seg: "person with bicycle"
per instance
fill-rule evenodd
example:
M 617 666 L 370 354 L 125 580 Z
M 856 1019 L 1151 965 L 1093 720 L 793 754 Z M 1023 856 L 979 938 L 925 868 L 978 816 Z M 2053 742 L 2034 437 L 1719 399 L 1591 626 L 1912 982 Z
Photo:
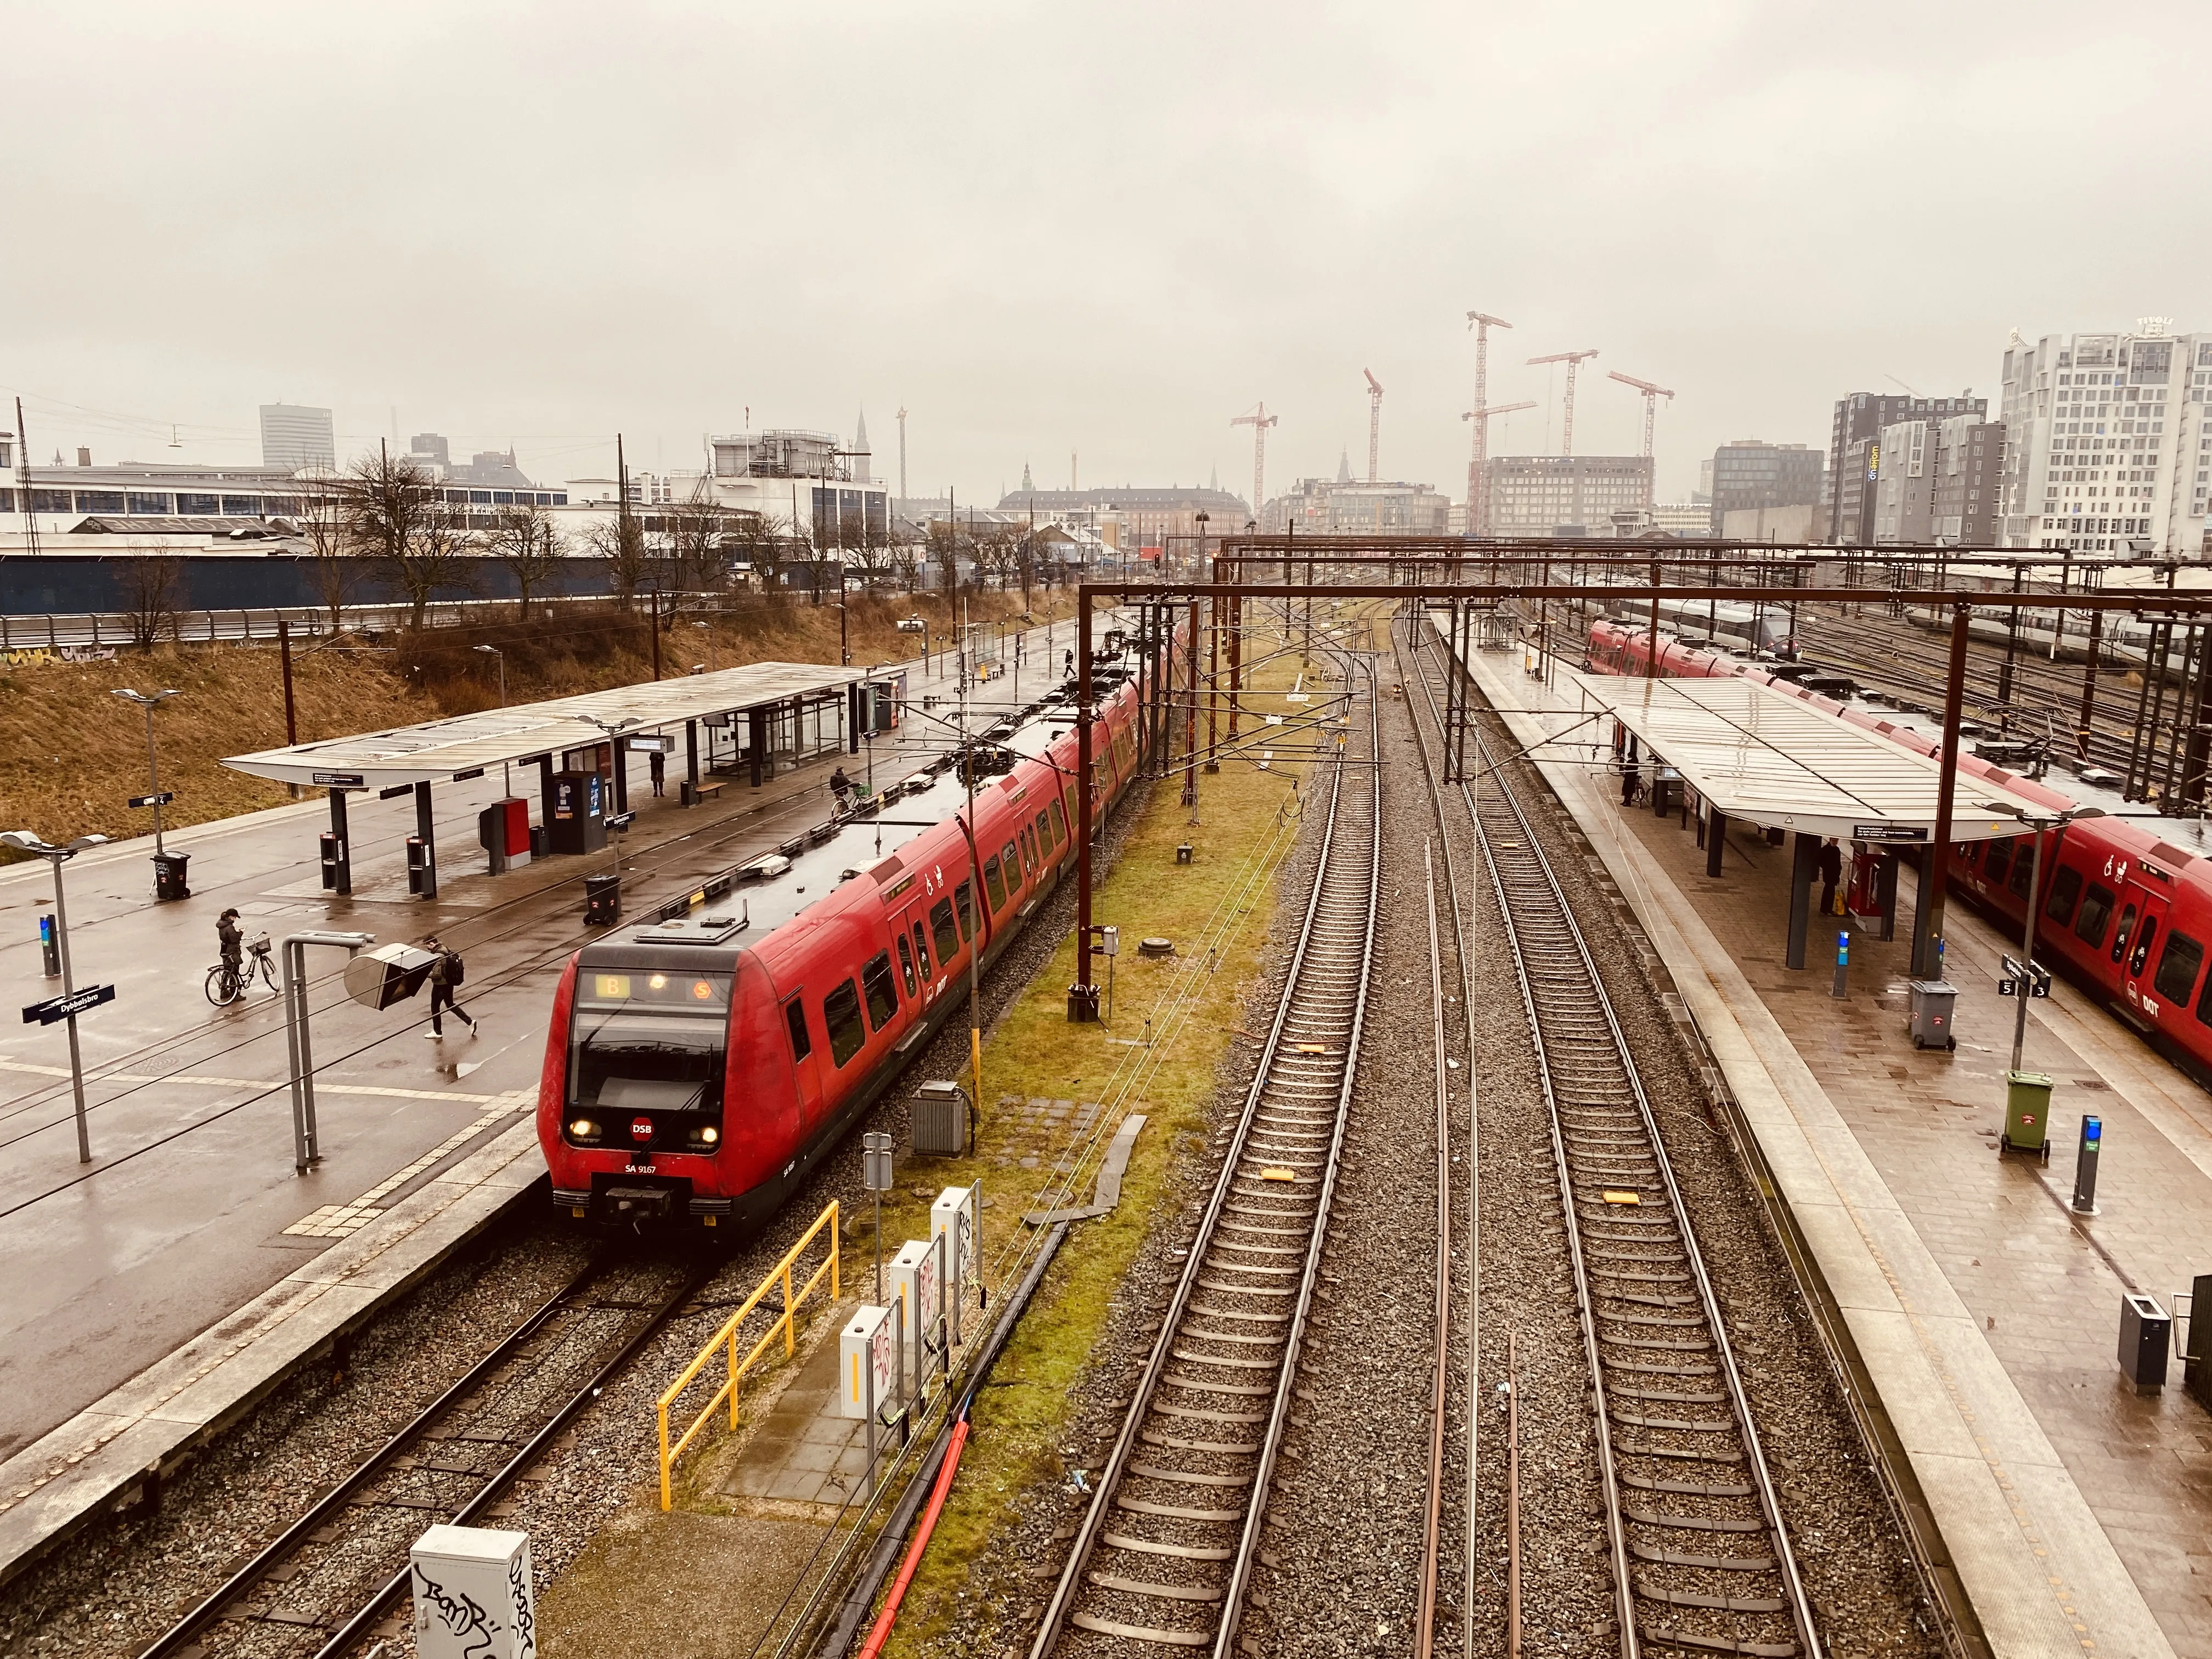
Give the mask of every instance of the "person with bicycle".
M 837 811 L 842 813 L 849 811 L 852 804 L 853 784 L 841 764 L 834 771 L 829 786 L 832 793 Z
M 219 1008 L 236 1001 L 243 995 L 257 972 L 274 993 L 276 988 L 267 934 L 257 934 L 251 941 L 244 937 L 237 908 L 227 908 L 217 920 L 220 962 L 208 971 L 204 989 L 210 1002 Z
M 244 945 L 238 909 L 230 907 L 222 913 L 217 921 L 218 940 L 222 963 L 233 977 L 236 977 L 242 962 Z

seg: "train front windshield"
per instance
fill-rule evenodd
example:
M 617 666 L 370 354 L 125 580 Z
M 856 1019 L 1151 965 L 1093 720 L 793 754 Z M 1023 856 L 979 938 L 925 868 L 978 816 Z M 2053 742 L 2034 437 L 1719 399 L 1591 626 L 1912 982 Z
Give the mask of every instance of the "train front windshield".
M 720 1113 L 732 975 L 725 972 L 586 968 L 580 971 L 572 1024 L 568 1105 L 610 1113 Z

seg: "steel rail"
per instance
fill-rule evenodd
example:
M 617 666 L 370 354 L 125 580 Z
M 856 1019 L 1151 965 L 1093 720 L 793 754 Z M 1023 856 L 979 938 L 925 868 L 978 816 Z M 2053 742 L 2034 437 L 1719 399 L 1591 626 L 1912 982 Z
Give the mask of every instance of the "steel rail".
M 1468 1092 L 1466 1233 L 1468 1258 L 1466 1367 L 1468 1396 L 1465 1448 L 1464 1538 L 1460 1644 L 1464 1659 L 1473 1659 L 1475 1649 L 1474 1613 L 1478 1562 L 1474 1543 L 1479 1507 L 1480 1284 L 1479 1082 L 1474 1062 L 1477 1039 L 1473 997 L 1472 958 L 1456 867 L 1444 807 L 1444 792 L 1418 715 L 1408 697 L 1407 713 L 1422 768 L 1443 859 L 1447 901 L 1452 921 L 1467 1058 Z M 1448 1086 L 1441 1035 L 1443 1000 L 1439 984 L 1437 991 L 1439 1122 L 1439 1146 L 1443 1149 L 1449 1133 L 1449 1115 L 1441 1098 Z M 1401 694 L 1408 676 L 1395 624 L 1390 623 L 1392 649 Z M 1448 1210 L 1449 1151 L 1440 1152 L 1440 1211 Z M 1439 1367 L 1443 1364 L 1446 1304 L 1439 1304 Z M 1471 819 L 1474 809 L 1467 782 L 1458 786 Z M 1449 1273 L 1448 1248 L 1443 1255 L 1441 1272 Z M 1432 961 L 1436 950 L 1432 923 Z
M 275 1577 L 319 1532 L 352 1506 L 376 1478 L 393 1471 L 408 1453 L 431 1437 L 428 1431 L 504 1371 L 528 1341 L 568 1310 L 589 1310 L 582 1299 L 588 1286 L 606 1276 L 617 1258 L 604 1249 L 593 1256 L 568 1284 L 523 1320 L 486 1355 L 380 1446 L 290 1526 L 141 1653 L 140 1659 L 178 1659 L 200 1651 L 194 1640 L 238 1607 L 256 1591 L 283 1583 Z M 476 1491 L 446 1518 L 460 1525 L 480 1512 L 538 1456 L 553 1437 L 690 1297 L 711 1273 L 711 1266 L 694 1269 L 627 1340 L 582 1386 L 564 1396 L 498 1470 L 480 1478 Z M 365 1636 L 383 1609 L 407 1582 L 409 1569 L 402 1566 L 349 1615 L 326 1620 L 300 1618 L 282 1621 L 301 1628 L 338 1631 L 316 1650 L 325 1659 L 336 1659 Z
M 1585 1357 L 1593 1383 L 1593 1431 L 1613 1571 L 1620 1656 L 1638 1659 L 1645 1644 L 1784 1658 L 1820 1655 L 1818 1628 L 1704 1258 L 1632 1052 L 1578 923 L 1510 781 L 1476 731 L 1477 761 L 1493 782 L 1473 817 L 1480 849 L 1503 918 L 1547 1110 Z M 1726 1634 L 1641 1621 L 1638 1609 L 1645 1601 L 1693 1615 L 1735 1614 Z M 1698 1586 L 1735 1573 L 1778 1582 L 1777 1595 L 1714 1595 Z M 1765 1559 L 1707 1553 L 1707 1540 L 1763 1534 L 1774 1553 Z M 1700 1464 L 1740 1471 L 1746 1480 L 1669 1479 L 1668 1472 Z M 1723 1407 L 1728 1420 L 1645 1415 L 1650 1408 Z M 1615 1419 L 1670 1441 L 1615 1439 Z M 1631 1571 L 1632 1555 L 1648 1569 L 1671 1569 L 1676 1587 Z M 1642 1218 L 1642 1199 L 1656 1190 L 1664 1213 L 1655 1222 Z M 1625 1234 L 1588 1232 L 1593 1225 L 1625 1226 L 1632 1210 L 1642 1224 Z M 1744 1634 L 1743 1615 L 1767 1621 L 1757 1634 Z M 1625 1458 L 1662 1471 L 1648 1475 L 1623 1468 Z M 1675 1512 L 1639 1508 L 1638 1501 L 1675 1503 Z M 1593 1246 L 1620 1267 L 1593 1267 Z M 1720 1394 L 1695 1390 L 1706 1376 L 1720 1382 Z M 1789 1626 L 1790 1640 L 1773 1639 L 1775 1620 Z M 1616 1243 L 1665 1254 L 1627 1255 Z M 1742 1499 L 1752 1499 L 1757 1518 L 1741 1516 Z M 1686 1497 L 1704 1505 L 1694 1512 L 1678 1508 Z M 1688 1297 L 1663 1289 L 1688 1281 Z
M 1170 1306 L 1030 1651 L 1041 1659 L 1058 1648 L 1069 1626 L 1173 1648 L 1210 1649 L 1218 1659 L 1231 1657 L 1316 1285 L 1357 1073 L 1378 905 L 1382 822 L 1380 769 L 1340 766 L 1334 769 L 1328 820 L 1297 943 L 1257 1066 Z M 1104 1531 L 1114 1510 L 1229 1529 L 1229 1541 L 1202 1546 Z M 1090 1564 L 1101 1547 L 1148 1565 L 1178 1559 L 1206 1581 L 1166 1583 L 1092 1571 Z M 1132 1462 L 1139 1441 L 1170 1451 L 1255 1462 L 1243 1474 L 1167 1469 Z M 1239 1508 L 1202 1508 L 1124 1498 L 1130 1479 L 1206 1494 L 1198 1502 L 1227 1504 L 1243 1493 Z M 1133 1599 L 1176 1626 L 1132 1626 L 1088 1611 L 1102 1596 Z M 1310 1208 L 1257 1211 L 1249 1200 L 1278 1194 L 1238 1183 L 1263 1180 L 1315 1193 Z M 1184 1439 L 1170 1431 L 1193 1423 L 1261 1425 L 1258 1440 Z M 1362 871 L 1340 857 L 1339 833 L 1353 829 L 1362 809 L 1369 818 Z M 1231 1411 L 1163 1400 L 1164 1389 L 1190 1398 L 1268 1402 L 1263 1411 Z M 1199 1289 L 1266 1304 L 1258 1311 L 1227 1310 L 1194 1300 Z M 1281 1325 L 1280 1336 L 1194 1328 L 1194 1315 L 1261 1332 Z M 1303 1243 L 1246 1244 L 1223 1238 L 1231 1231 Z M 1334 1102 L 1286 1107 L 1276 1098 L 1284 1089 Z M 1379 706 L 1370 663 L 1370 744 L 1379 741 Z M 1221 1609 L 1211 1631 L 1188 1624 L 1195 1609 Z M 1168 1373 L 1170 1358 L 1228 1377 Z M 1237 1354 L 1211 1355 L 1186 1346 L 1198 1342 L 1238 1348 Z M 1317 1176 L 1299 1175 L 1311 1164 L 1322 1133 L 1328 1142 Z M 1328 1127 L 1284 1115 L 1290 1110 L 1331 1117 Z M 1218 1253 L 1261 1256 L 1261 1266 L 1216 1258 Z M 1233 1380 L 1273 1370 L 1273 1386 Z M 1256 1218 L 1271 1216 L 1300 1225 L 1260 1226 Z M 1296 1267 L 1265 1265 L 1277 1258 L 1302 1257 Z M 1224 1222 L 1239 1199 L 1245 1220 Z M 1261 1280 L 1258 1285 L 1231 1285 L 1221 1274 Z

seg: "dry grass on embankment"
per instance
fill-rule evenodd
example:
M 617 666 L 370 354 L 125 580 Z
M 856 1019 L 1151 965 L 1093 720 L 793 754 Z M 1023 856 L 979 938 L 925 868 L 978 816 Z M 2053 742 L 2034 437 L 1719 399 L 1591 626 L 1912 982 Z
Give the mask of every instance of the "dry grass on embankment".
M 155 713 L 163 787 L 176 793 L 164 824 L 176 828 L 285 803 L 287 787 L 221 767 L 221 757 L 281 745 L 286 741 L 280 656 L 273 642 L 161 645 L 149 654 L 126 648 L 112 662 L 38 662 L 0 670 L 0 828 L 31 828 L 52 840 L 97 832 L 114 838 L 150 832 L 150 814 L 124 804 L 148 789 L 144 714 L 112 693 L 117 688 L 180 690 Z M 563 608 L 530 619 L 438 629 L 372 642 L 302 641 L 295 647 L 294 681 L 300 741 L 367 732 L 497 705 L 500 684 L 495 659 L 471 647 L 490 643 L 506 655 L 508 701 L 520 702 L 650 679 L 651 645 L 644 618 L 615 610 Z M 672 678 L 702 662 L 716 670 L 768 659 L 836 663 L 840 649 L 837 610 L 798 599 L 705 629 L 682 621 L 661 637 L 662 674 Z M 948 629 L 946 605 L 928 596 L 851 597 L 850 649 L 856 665 L 918 656 L 919 638 L 897 633 L 896 619 L 920 611 L 940 640 Z M 1019 594 L 970 596 L 970 618 L 987 621 L 1020 611 Z M 1031 613 L 1040 621 L 1072 610 L 1072 596 L 1036 592 Z

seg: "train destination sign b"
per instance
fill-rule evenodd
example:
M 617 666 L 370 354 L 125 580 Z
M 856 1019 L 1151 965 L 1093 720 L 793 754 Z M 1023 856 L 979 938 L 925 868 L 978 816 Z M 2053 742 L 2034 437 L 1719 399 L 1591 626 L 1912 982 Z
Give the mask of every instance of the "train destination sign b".
M 1891 823 L 1854 824 L 1850 839 L 1863 842 L 1926 842 L 1930 835 L 1926 827 Z
M 311 782 L 313 786 L 339 788 L 361 788 L 364 787 L 364 775 L 356 773 L 327 772 L 317 771 L 311 774 Z
M 50 1025 L 114 1000 L 117 988 L 112 984 L 80 988 L 71 993 L 24 1007 L 22 1011 L 23 1022 Z

